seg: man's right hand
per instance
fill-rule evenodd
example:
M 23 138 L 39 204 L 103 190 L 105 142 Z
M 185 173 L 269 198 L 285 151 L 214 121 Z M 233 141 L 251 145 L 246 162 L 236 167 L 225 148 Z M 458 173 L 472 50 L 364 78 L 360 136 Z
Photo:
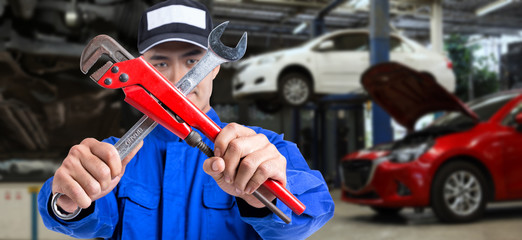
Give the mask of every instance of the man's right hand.
M 52 188 L 53 193 L 61 193 L 65 194 L 58 199 L 57 204 L 64 210 L 68 212 L 73 212 L 77 207 L 84 208 L 88 208 L 92 202 L 106 195 L 114 189 L 119 182 L 124 173 L 126 166 L 142 146 L 143 141 L 124 158 L 126 159 L 121 160 L 115 147 L 109 143 L 101 142 L 91 138 L 87 138 L 79 144 L 72 147 L 67 156 L 55 173 Z

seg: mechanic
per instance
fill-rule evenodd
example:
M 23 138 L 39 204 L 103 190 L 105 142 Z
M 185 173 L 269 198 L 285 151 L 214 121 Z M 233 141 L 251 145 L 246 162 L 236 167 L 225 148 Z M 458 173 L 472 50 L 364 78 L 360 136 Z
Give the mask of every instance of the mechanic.
M 210 105 L 213 81 L 220 69 L 218 65 L 187 97 L 222 128 L 214 143 L 205 137 L 205 142 L 215 149 L 215 157 L 209 158 L 199 150 L 191 147 L 165 128 L 159 125 L 122 161 L 113 145 L 118 140 L 113 137 L 100 141 L 89 138 L 72 147 L 53 177 L 44 184 L 38 196 L 39 210 L 46 228 L 79 238 L 142 239 L 304 239 L 324 225 L 333 215 L 334 205 L 326 184 L 320 173 L 310 169 L 295 144 L 284 140 L 282 135 L 257 127 L 247 127 L 234 123 L 222 123 Z M 191 69 L 206 52 L 208 36 L 213 27 L 208 9 L 200 3 L 189 0 L 172 0 L 159 3 L 146 10 L 142 16 L 138 36 L 138 49 L 145 59 L 174 84 Z M 279 181 L 307 206 L 305 212 L 298 216 L 264 188 L 259 188 L 260 192 L 292 219 L 290 224 L 285 223 L 250 194 L 269 178 Z M 64 193 L 57 201 L 58 209 L 65 213 L 71 213 L 78 207 L 84 208 L 79 215 L 71 220 L 63 220 L 54 215 L 51 208 L 52 193 Z

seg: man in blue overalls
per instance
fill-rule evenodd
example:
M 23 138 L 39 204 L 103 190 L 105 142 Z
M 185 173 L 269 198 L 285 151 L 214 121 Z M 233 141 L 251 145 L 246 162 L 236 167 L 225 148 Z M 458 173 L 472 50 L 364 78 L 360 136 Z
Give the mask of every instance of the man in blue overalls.
M 72 148 L 55 175 L 43 185 L 38 197 L 39 211 L 47 228 L 75 237 L 88 238 L 130 239 L 304 239 L 320 228 L 333 216 L 334 204 L 321 174 L 310 169 L 295 144 L 284 140 L 282 136 L 258 127 L 248 127 L 233 123 L 222 123 L 210 104 L 213 81 L 219 71 L 219 65 L 187 96 L 194 104 L 222 128 L 214 143 L 204 137 L 204 141 L 215 150 L 215 157 L 209 158 L 197 149 L 191 147 L 162 126 L 156 127 L 134 151 L 121 161 L 113 145 L 118 139 L 110 138 L 101 142 L 94 139 L 86 139 Z M 145 59 L 174 84 L 202 58 L 206 51 L 208 36 L 213 27 L 209 12 L 203 4 L 189 0 L 172 0 L 160 3 L 146 10 L 142 17 L 138 37 L 138 49 Z M 291 224 L 286 224 L 250 194 L 269 178 L 279 181 L 305 204 L 307 208 L 302 215 L 297 215 L 267 191 L 261 192 L 291 218 Z M 65 194 L 56 200 L 57 209 L 65 214 L 72 212 L 78 207 L 83 208 L 81 214 L 70 220 L 59 219 L 52 211 L 51 198 L 54 193 Z

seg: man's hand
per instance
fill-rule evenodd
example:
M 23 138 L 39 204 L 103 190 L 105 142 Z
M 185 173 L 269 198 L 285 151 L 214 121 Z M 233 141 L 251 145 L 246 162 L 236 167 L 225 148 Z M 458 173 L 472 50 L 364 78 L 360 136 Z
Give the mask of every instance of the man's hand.
M 235 123 L 231 123 L 221 130 L 215 141 L 215 157 L 210 158 L 205 161 L 203 167 L 205 172 L 213 177 L 220 187 L 226 192 L 231 195 L 237 196 L 242 198 L 252 206 L 260 208 L 265 206 L 250 194 L 257 189 L 269 200 L 271 201 L 276 197 L 264 188 L 258 188 L 269 178 L 278 181 L 286 186 L 286 158 L 282 156 L 274 145 L 270 143 L 266 136 L 262 134 L 258 134 L 251 129 Z
M 58 199 L 57 204 L 64 210 L 68 212 L 73 212 L 77 207 L 84 208 L 88 208 L 92 202 L 106 195 L 114 189 L 123 175 L 127 165 L 143 144 L 142 142 L 121 161 L 117 151 L 114 146 L 108 143 L 101 142 L 91 138 L 87 138 L 79 144 L 72 147 L 67 156 L 55 173 L 52 186 L 52 192 L 65 194 Z

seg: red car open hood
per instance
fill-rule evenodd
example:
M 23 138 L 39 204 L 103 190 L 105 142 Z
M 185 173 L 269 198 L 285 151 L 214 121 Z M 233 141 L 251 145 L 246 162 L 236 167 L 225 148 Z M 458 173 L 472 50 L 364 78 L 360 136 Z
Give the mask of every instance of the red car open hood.
M 373 100 L 385 110 L 395 120 L 409 130 L 413 130 L 415 122 L 421 117 L 431 112 L 440 111 L 459 111 L 473 118 L 478 121 L 477 115 L 473 112 L 461 101 L 454 95 L 438 84 L 431 74 L 424 72 L 419 72 L 398 63 L 392 62 L 388 62 L 373 66 L 364 72 L 361 78 L 361 83 Z

